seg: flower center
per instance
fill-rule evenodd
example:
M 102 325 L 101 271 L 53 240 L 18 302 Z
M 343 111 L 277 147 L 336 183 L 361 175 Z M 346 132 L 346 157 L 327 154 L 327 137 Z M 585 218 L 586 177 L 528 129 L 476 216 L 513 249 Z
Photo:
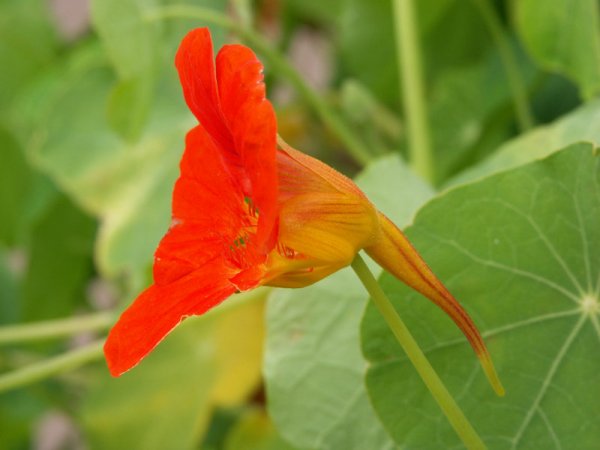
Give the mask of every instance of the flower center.
M 237 236 L 229 245 L 230 259 L 236 266 L 242 269 L 255 264 L 255 254 L 251 246 L 252 238 L 256 234 L 259 212 L 253 201 L 250 197 L 244 197 L 241 217 L 242 221 L 242 225 L 238 231 Z

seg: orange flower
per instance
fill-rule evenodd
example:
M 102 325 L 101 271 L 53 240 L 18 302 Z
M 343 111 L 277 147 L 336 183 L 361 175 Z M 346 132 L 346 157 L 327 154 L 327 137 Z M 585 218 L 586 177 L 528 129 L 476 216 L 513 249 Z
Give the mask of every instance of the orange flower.
M 266 99 L 261 63 L 250 49 L 240 45 L 226 45 L 219 51 L 214 65 L 211 36 L 207 29 L 196 29 L 185 37 L 176 56 L 176 63 L 187 104 L 201 123 L 187 134 L 186 145 L 173 195 L 172 225 L 156 250 L 154 265 L 154 284 L 144 291 L 122 315 L 110 333 L 105 345 L 105 353 L 110 371 L 115 377 L 133 367 L 144 357 L 179 323 L 188 316 L 203 314 L 233 294 L 263 285 L 287 287 L 307 286 L 350 264 L 358 251 L 363 249 L 385 269 L 441 307 L 464 332 L 489 374 L 494 372 L 486 348 L 472 320 L 427 266 L 399 229 L 373 205 L 352 181 L 325 164 L 291 148 L 277 138 L 276 118 L 271 103 Z

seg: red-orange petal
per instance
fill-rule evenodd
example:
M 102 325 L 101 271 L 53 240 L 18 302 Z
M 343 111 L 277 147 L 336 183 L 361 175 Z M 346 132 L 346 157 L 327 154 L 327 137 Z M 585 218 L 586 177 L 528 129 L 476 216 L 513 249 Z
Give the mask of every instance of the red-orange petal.
M 219 93 L 223 114 L 233 138 L 237 159 L 237 163 L 241 165 L 244 191 L 252 200 L 259 213 L 258 233 L 256 237 L 258 246 L 268 251 L 274 245 L 273 234 L 278 212 L 277 205 L 278 183 L 276 161 L 277 130 L 276 117 L 271 103 L 267 100 L 263 78 L 263 65 L 249 48 L 241 45 L 228 45 L 223 47 L 217 55 L 216 66 Z
M 231 145 L 231 136 L 227 128 L 222 114 L 218 92 L 215 70 L 212 39 L 208 28 L 199 28 L 193 30 L 186 35 L 182 41 L 176 55 L 175 62 L 179 75 L 185 99 L 188 106 L 208 133 L 225 148 Z
M 201 125 L 189 131 L 186 140 L 186 148 L 181 163 L 181 176 L 176 182 L 173 194 L 173 221 L 170 229 L 160 243 L 155 254 L 154 273 L 154 282 L 159 285 L 170 283 L 202 266 L 208 260 L 224 253 L 235 240 L 243 223 L 243 196 L 236 181 L 227 169 L 219 151 L 218 143 L 211 138 Z
M 268 252 L 275 244 L 278 211 L 277 196 L 278 187 L 275 157 L 276 151 L 276 117 L 272 106 L 266 98 L 261 63 L 250 49 L 241 45 L 225 45 L 216 57 L 216 70 L 213 59 L 212 42 L 207 28 L 192 30 L 184 39 L 177 54 L 176 62 L 187 103 L 202 125 L 215 142 L 217 149 L 224 161 L 227 168 L 239 185 L 243 195 L 252 199 L 253 207 L 259 211 L 258 226 L 254 243 L 260 251 Z M 198 167 L 205 170 L 202 162 Z
M 140 294 L 130 307 L 125 311 L 110 332 L 104 347 L 105 355 L 110 372 L 114 376 L 118 376 L 135 366 L 174 328 L 188 316 L 202 314 L 217 305 L 235 292 L 237 288 L 227 281 L 230 275 L 227 268 L 218 261 L 211 261 L 202 268 L 179 279 L 173 283 L 161 286 L 153 285 Z
M 250 50 L 242 46 L 227 46 L 219 54 L 215 69 L 211 36 L 207 29 L 195 29 L 184 38 L 177 53 L 176 60 L 186 102 L 201 124 L 189 132 L 186 139 L 186 148 L 180 166 L 181 173 L 173 192 L 173 221 L 171 227 L 159 245 L 155 255 L 154 284 L 140 295 L 124 313 L 110 333 L 105 346 L 106 357 L 112 374 L 118 375 L 134 366 L 149 352 L 185 317 L 204 313 L 236 291 L 251 289 L 261 283 L 264 275 L 264 262 L 275 243 L 278 219 L 276 153 L 276 120 L 272 106 L 265 97 L 261 63 Z
M 205 225 L 208 230 L 218 230 L 222 234 L 234 235 L 239 227 L 239 223 L 243 205 L 244 197 L 238 181 L 229 169 L 221 155 L 222 149 L 207 133 L 202 126 L 197 126 L 186 135 L 186 147 L 180 165 L 181 176 L 176 183 L 173 194 L 173 217 L 179 221 L 188 222 L 199 222 Z

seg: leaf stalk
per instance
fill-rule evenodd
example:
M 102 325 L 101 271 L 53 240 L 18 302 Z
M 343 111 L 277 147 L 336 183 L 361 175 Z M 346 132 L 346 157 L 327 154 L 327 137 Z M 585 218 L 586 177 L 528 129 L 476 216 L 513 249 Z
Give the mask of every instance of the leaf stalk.
M 90 362 L 103 358 L 103 347 L 104 341 L 103 339 L 83 347 L 81 347 L 55 357 L 47 359 L 13 371 L 0 375 L 0 393 L 40 381 L 44 379 L 79 367 Z
M 427 359 L 425 355 L 386 295 L 381 288 L 361 256 L 357 254 L 351 266 L 370 295 L 372 300 L 382 315 L 388 326 L 405 352 L 433 397 L 464 444 L 469 449 L 477 450 L 486 448 L 484 443 L 445 386 Z
M 0 327 L 0 345 L 51 339 L 69 336 L 82 332 L 99 331 L 107 330 L 113 324 L 115 317 L 114 312 L 101 312 L 92 314 L 64 319 L 52 320 L 30 323 L 4 326 Z
M 407 124 L 410 161 L 416 172 L 429 182 L 433 182 L 435 178 L 435 169 L 431 146 L 430 132 L 427 120 L 427 109 L 424 92 L 421 57 L 417 34 L 413 0 L 393 0 L 393 12 L 395 32 L 397 67 L 400 72 L 402 99 L 405 117 Z

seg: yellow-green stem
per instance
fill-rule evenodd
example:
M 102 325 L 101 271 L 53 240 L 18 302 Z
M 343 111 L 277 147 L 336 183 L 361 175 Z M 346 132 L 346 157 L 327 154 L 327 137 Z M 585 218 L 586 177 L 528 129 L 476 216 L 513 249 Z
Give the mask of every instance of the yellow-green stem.
M 274 71 L 287 78 L 306 102 L 316 113 L 326 126 L 343 144 L 352 158 L 360 165 L 365 165 L 373 158 L 366 146 L 336 113 L 329 106 L 324 100 L 322 96 L 311 89 L 297 72 L 278 51 L 273 48 L 263 37 L 250 28 L 243 27 L 225 15 L 209 8 L 186 5 L 173 5 L 155 9 L 146 16 L 146 20 L 160 20 L 170 18 L 178 18 L 195 19 L 217 25 L 235 33 L 261 55 L 263 55 Z
M 361 256 L 357 254 L 351 266 L 370 295 L 373 302 L 377 307 L 389 327 L 404 350 L 425 384 L 465 446 L 469 449 L 486 449 L 485 445 L 447 389 L 429 362 L 419 346 L 368 268 Z
M 516 58 L 497 14 L 489 0 L 472 0 L 478 8 L 487 27 L 498 49 L 501 61 L 502 61 L 512 95 L 516 115 L 521 131 L 525 131 L 531 129 L 534 124 L 533 116 L 529 105 L 525 83 L 521 76 Z
M 253 23 L 253 8 L 251 0 L 232 0 L 231 5 L 235 13 L 237 21 L 244 27 L 251 27 Z
M 37 382 L 41 380 L 67 371 L 72 370 L 85 364 L 102 358 L 104 341 L 102 340 L 43 361 L 0 375 L 0 393 L 13 389 Z
M 93 314 L 63 319 L 45 321 L 14 325 L 4 326 L 0 327 L 0 345 L 58 338 L 89 331 L 103 331 L 108 329 L 113 323 L 115 319 L 115 314 L 111 312 L 101 312 Z
M 409 151 L 411 163 L 417 173 L 430 182 L 435 181 L 435 171 L 430 139 L 429 129 L 427 121 L 427 111 L 423 86 L 422 65 L 416 27 L 413 0 L 392 0 L 393 8 L 395 32 L 397 64 L 401 77 L 401 88 L 405 119 L 407 124 Z

